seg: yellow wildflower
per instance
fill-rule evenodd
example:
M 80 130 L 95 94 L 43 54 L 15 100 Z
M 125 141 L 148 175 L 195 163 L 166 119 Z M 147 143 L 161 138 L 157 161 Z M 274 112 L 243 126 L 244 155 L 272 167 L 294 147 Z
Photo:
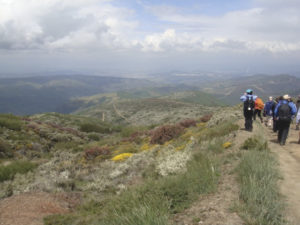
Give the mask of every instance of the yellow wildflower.
M 225 142 L 222 146 L 224 147 L 222 148 L 226 148 L 225 149 L 230 147 L 232 144 L 231 142 Z
M 113 161 L 122 161 L 126 159 L 131 157 L 133 154 L 131 153 L 123 153 L 121 154 L 120 154 L 112 158 Z
M 146 143 L 142 145 L 140 149 L 141 151 L 145 151 L 150 149 L 151 148 L 149 144 L 147 143 Z
M 195 125 L 199 128 L 205 127 L 205 123 L 201 122 L 199 123 L 198 123 Z
M 184 149 L 185 149 L 185 144 L 177 147 L 176 146 L 176 151 L 180 151 Z

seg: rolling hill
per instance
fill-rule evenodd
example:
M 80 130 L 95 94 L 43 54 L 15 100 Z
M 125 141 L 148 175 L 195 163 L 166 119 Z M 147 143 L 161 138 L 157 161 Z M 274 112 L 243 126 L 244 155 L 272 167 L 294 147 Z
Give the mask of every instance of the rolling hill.
M 100 93 L 119 91 L 123 90 L 140 89 L 151 86 L 154 86 L 154 83 L 146 80 L 125 78 L 108 77 L 74 75 L 70 76 L 49 76 L 22 78 L 6 78 L 0 79 L 0 104 L 1 106 L 0 113 L 11 113 L 20 115 L 47 112 L 56 112 L 67 113 L 70 111 L 63 111 L 64 109 L 63 105 L 67 103 L 72 98 L 93 95 Z

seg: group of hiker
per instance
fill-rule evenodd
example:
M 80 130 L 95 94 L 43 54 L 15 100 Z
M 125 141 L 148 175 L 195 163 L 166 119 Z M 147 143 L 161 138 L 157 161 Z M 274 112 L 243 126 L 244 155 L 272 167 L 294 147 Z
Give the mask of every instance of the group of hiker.
M 278 97 L 274 100 L 272 96 L 269 97 L 268 101 L 264 104 L 263 100 L 254 94 L 252 89 L 247 89 L 245 93 L 240 98 L 244 105 L 243 107 L 243 111 L 245 119 L 245 130 L 252 132 L 253 128 L 253 120 L 256 120 L 256 115 L 260 119 L 261 123 L 265 122 L 265 125 L 272 128 L 274 132 L 278 132 L 278 143 L 281 145 L 285 145 L 291 123 L 296 116 L 296 130 L 299 130 L 300 122 L 300 94 L 295 105 L 292 99 L 288 94 Z M 300 131 L 298 143 L 300 144 Z M 263 119 L 262 114 L 267 119 Z

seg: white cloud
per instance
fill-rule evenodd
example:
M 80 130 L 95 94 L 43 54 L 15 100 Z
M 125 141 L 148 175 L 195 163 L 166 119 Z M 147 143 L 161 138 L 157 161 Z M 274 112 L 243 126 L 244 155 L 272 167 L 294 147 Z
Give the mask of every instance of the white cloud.
M 196 14 L 187 13 L 178 6 L 170 5 L 159 5 L 151 6 L 149 2 L 144 12 L 136 12 L 134 8 L 118 7 L 114 0 L 0 0 L 0 56 L 3 62 L 7 54 L 14 55 L 22 54 L 23 59 L 30 55 L 32 60 L 37 54 L 51 55 L 53 61 L 63 55 L 69 60 L 69 65 L 76 66 L 80 63 L 71 63 L 73 58 L 77 57 L 77 62 L 85 58 L 85 65 L 91 66 L 90 60 L 98 66 L 98 58 L 103 62 L 101 67 L 108 65 L 115 66 L 115 62 L 134 68 L 149 64 L 149 68 L 153 68 L 153 63 L 162 64 L 162 57 L 166 60 L 163 64 L 167 64 L 172 58 L 174 62 L 171 66 L 189 65 L 198 66 L 199 61 L 214 65 L 214 60 L 228 62 L 231 58 L 241 59 L 249 54 L 253 60 L 272 56 L 276 57 L 291 56 L 285 62 L 296 61 L 300 51 L 300 2 L 293 0 L 252 0 L 253 4 L 252 8 L 226 12 L 222 15 Z
M 70 49 L 83 48 L 87 47 L 89 49 L 95 47 L 126 47 L 128 41 L 126 36 L 128 32 L 136 27 L 137 22 L 128 19 L 133 12 L 129 9 L 113 7 L 108 0 L 77 0 L 73 1 L 67 0 L 59 1 L 61 0 L 27 0 L 29 1 L 0 0 L 0 47 L 7 49 L 48 48 Z

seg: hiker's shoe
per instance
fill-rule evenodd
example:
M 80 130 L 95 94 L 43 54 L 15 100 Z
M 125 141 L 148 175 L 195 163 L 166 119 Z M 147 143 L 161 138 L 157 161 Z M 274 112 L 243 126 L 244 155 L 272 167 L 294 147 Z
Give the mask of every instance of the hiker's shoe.
M 282 141 L 280 143 L 281 146 L 285 145 L 285 143 L 286 142 Z

